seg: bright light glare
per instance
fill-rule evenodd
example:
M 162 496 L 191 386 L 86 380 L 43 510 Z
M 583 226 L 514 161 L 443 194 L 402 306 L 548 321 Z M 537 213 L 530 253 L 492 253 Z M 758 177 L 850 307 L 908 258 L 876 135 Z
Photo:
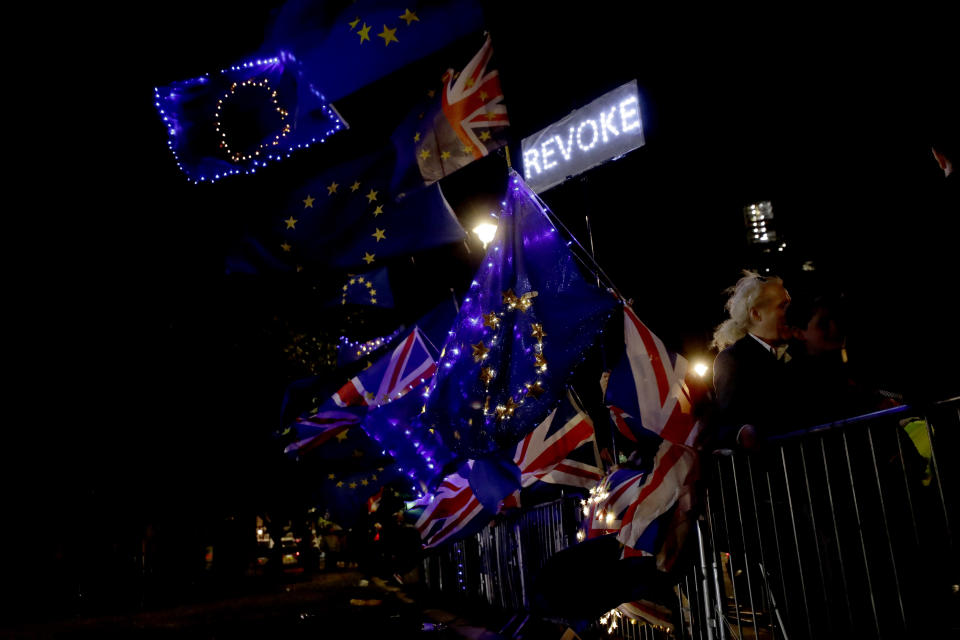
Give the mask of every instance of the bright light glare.
M 494 239 L 497 229 L 497 225 L 487 222 L 483 222 L 473 228 L 473 232 L 477 235 L 485 249 L 490 242 Z
M 706 363 L 702 362 L 697 362 L 699 363 L 694 364 L 694 372 L 701 378 L 705 376 L 709 369 L 709 367 Z

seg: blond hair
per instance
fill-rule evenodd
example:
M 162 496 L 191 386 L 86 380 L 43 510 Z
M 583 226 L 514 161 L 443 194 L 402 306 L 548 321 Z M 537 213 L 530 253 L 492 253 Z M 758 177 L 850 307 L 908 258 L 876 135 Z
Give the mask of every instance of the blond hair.
M 721 351 L 746 335 L 749 327 L 750 311 L 757 306 L 764 293 L 766 285 L 773 283 L 782 285 L 782 281 L 778 276 L 764 277 L 753 271 L 744 270 L 742 278 L 733 286 L 724 291 L 730 295 L 725 305 L 729 318 L 719 325 L 715 330 L 710 347 Z

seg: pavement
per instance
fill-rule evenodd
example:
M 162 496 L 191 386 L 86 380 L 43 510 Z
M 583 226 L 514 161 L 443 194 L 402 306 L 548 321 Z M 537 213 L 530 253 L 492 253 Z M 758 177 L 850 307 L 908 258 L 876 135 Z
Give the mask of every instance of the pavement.
M 476 640 L 495 640 L 502 637 L 479 621 L 477 613 L 457 613 L 441 608 L 415 586 L 402 586 L 376 578 L 368 580 L 357 571 L 321 573 L 277 587 L 269 592 L 118 615 L 81 616 L 53 621 L 34 620 L 8 629 L 0 628 L 0 637 L 9 638 L 219 638 L 249 637 L 255 635 L 291 638 L 468 638 Z

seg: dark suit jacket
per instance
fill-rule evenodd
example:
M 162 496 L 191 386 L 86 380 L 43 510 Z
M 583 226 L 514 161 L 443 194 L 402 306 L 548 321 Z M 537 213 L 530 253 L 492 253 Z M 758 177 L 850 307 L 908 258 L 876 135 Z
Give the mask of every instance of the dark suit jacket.
M 718 354 L 714 364 L 714 384 L 718 409 L 715 434 L 718 446 L 733 446 L 738 431 L 745 424 L 754 425 L 762 438 L 789 431 L 793 423 L 792 414 L 792 388 L 787 367 L 753 338 L 747 335 Z

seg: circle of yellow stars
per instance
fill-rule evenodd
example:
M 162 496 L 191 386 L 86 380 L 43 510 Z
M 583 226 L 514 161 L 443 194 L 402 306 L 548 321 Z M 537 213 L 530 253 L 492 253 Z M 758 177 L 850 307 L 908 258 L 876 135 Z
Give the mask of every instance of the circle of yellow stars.
M 270 99 L 276 110 L 280 115 L 282 123 L 290 114 L 278 104 L 277 91 L 270 88 L 267 78 L 259 81 L 251 79 L 240 83 L 233 83 L 230 88 L 218 101 L 215 116 L 215 128 L 221 139 L 219 145 L 234 163 L 244 162 L 260 155 L 260 151 L 266 147 L 279 144 L 279 141 L 291 131 L 290 123 L 286 123 L 278 134 L 270 141 L 264 142 L 253 153 L 245 154 L 238 152 L 231 152 L 225 131 L 221 131 L 221 124 L 220 120 L 224 101 L 235 95 L 238 89 L 253 87 L 264 89 L 269 93 Z
M 375 305 L 377 304 L 376 295 L 377 297 L 377 291 L 373 287 L 373 283 L 362 276 L 358 276 L 354 277 L 351 277 L 347 284 L 343 285 L 342 290 L 342 305 L 346 305 L 346 298 L 350 286 L 357 284 L 362 284 L 368 291 L 370 298 L 369 303 Z
M 481 367 L 479 377 L 485 388 L 486 396 L 483 407 L 484 416 L 495 416 L 498 423 L 512 418 L 518 408 L 523 405 L 526 397 L 537 398 L 546 391 L 540 376 L 547 370 L 547 361 L 543 353 L 543 340 L 546 334 L 541 323 L 530 322 L 529 326 L 531 331 L 530 336 L 537 340 L 534 356 L 535 379 L 525 384 L 523 389 L 519 389 L 516 395 L 510 393 L 505 403 L 496 405 L 491 410 L 489 388 L 498 373 L 492 366 Z M 496 344 L 500 330 L 507 313 L 517 311 L 524 313 L 530 309 L 533 299 L 539 294 L 535 290 L 517 296 L 511 288 L 502 293 L 502 300 L 504 311 L 498 312 L 493 310 L 482 315 L 484 327 L 490 329 L 492 334 L 489 341 L 489 347 L 482 339 L 475 344 L 470 345 L 475 363 L 484 363 L 492 347 Z

